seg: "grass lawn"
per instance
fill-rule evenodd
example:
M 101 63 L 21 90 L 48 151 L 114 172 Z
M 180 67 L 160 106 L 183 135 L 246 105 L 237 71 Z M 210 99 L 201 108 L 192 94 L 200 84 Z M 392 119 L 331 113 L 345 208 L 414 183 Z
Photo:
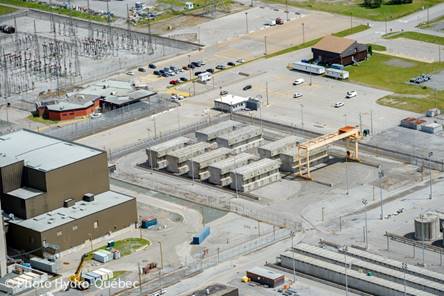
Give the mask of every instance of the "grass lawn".
M 305 1 L 295 1 L 289 0 L 288 4 L 293 6 L 329 12 L 362 18 L 378 21 L 382 21 L 386 19 L 396 19 L 422 9 L 423 6 L 428 7 L 443 2 L 443 0 L 413 0 L 413 3 L 396 5 L 383 5 L 378 8 L 366 8 L 360 4 L 364 1 L 354 0 L 350 3 L 345 1 L 341 2 L 332 1 L 331 2 L 311 0 Z M 285 0 L 266 0 L 269 2 L 285 4 Z
M 428 22 L 423 23 L 418 25 L 417 27 L 423 29 L 431 28 L 431 27 L 440 22 L 443 22 L 444 20 L 444 15 L 443 15 L 439 17 L 431 20 Z
M 269 58 L 277 56 L 302 49 L 305 48 L 310 47 L 317 43 L 321 38 L 317 38 L 306 42 L 301 44 L 296 45 L 282 50 L 277 51 L 267 55 L 266 57 Z M 359 25 L 333 34 L 334 36 L 343 37 L 363 31 L 369 29 L 369 27 L 365 25 Z
M 59 121 L 55 121 L 47 119 L 42 118 L 38 116 L 34 117 L 33 115 L 29 115 L 28 117 L 27 115 L 27 119 L 35 122 L 44 124 L 48 125 L 55 124 L 59 123 Z
M 16 11 L 16 9 L 10 7 L 2 6 L 0 4 L 0 15 L 8 14 Z
M 386 47 L 378 44 L 369 44 L 372 48 L 372 50 L 377 51 L 386 51 Z
M 0 0 L 0 3 L 2 3 L 22 7 L 37 9 L 49 12 L 51 12 L 74 17 L 90 20 L 101 22 L 107 22 L 107 16 L 101 16 L 93 15 L 83 12 L 73 10 L 59 7 L 53 7 L 48 4 L 35 2 L 28 2 L 17 0 Z
M 389 106 L 416 112 L 423 112 L 430 108 L 435 107 L 444 109 L 444 100 L 438 98 L 444 98 L 444 91 L 438 91 L 422 86 L 408 84 L 409 79 L 423 73 L 432 73 L 444 70 L 444 63 L 424 63 L 383 54 L 376 53 L 367 61 L 362 63 L 358 66 L 348 66 L 346 70 L 350 72 L 350 81 L 392 91 L 395 95 L 382 98 L 378 102 L 383 105 Z
M 444 45 L 444 37 L 426 34 L 423 33 L 406 31 L 407 32 L 398 32 L 387 34 L 383 36 L 384 38 L 389 39 L 404 38 L 413 40 L 442 45 Z
M 115 243 L 114 249 L 116 249 L 120 251 L 122 257 L 125 256 L 129 255 L 134 252 L 138 249 L 142 247 L 147 246 L 151 244 L 149 240 L 137 238 L 127 238 L 129 239 L 120 240 L 115 242 Z M 96 249 L 92 251 L 87 254 L 86 260 L 92 260 L 93 256 L 93 253 L 98 250 L 104 250 L 108 247 L 104 246 L 103 246 L 101 247 Z

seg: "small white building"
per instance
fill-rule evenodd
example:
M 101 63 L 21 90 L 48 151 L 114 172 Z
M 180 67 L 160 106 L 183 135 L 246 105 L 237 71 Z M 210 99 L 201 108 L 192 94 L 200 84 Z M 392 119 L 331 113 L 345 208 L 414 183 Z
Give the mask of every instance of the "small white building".
M 226 95 L 221 97 L 214 100 L 214 108 L 221 111 L 228 112 L 233 112 L 240 111 L 245 109 L 247 104 L 248 98 L 228 94 Z
M 188 10 L 194 9 L 194 5 L 193 2 L 185 2 L 185 9 Z

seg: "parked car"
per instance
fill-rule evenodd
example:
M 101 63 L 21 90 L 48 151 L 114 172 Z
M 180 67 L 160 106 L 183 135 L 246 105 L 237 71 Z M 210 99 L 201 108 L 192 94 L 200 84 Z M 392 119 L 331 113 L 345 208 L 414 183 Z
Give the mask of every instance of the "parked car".
M 348 91 L 346 94 L 346 98 L 352 98 L 357 96 L 357 92 L 353 90 L 354 91 Z
M 180 77 L 179 80 L 183 82 L 185 82 L 189 80 L 185 77 Z
M 225 90 L 221 90 L 220 93 L 221 96 L 227 95 L 228 93 L 229 92 Z
M 194 61 L 190 64 L 193 65 L 195 67 L 201 67 L 202 66 L 202 62 L 200 61 Z
M 276 25 L 276 21 L 274 20 L 268 20 L 263 24 L 266 26 L 275 26 Z
M 171 80 L 169 83 L 169 84 L 174 85 L 178 84 L 179 82 L 179 80 Z
M 235 61 L 240 64 L 245 63 L 245 60 L 241 58 Z
M 210 68 L 206 69 L 205 71 L 213 74 L 215 72 L 214 69 Z
M 220 64 L 215 67 L 215 68 L 221 70 L 223 70 L 227 67 L 224 65 Z
M 339 108 L 344 106 L 344 103 L 342 102 L 336 102 L 334 106 L 335 108 Z
M 164 73 L 161 74 L 162 77 L 169 77 L 169 75 L 168 74 L 164 72 Z
M 244 92 L 245 91 L 248 90 L 252 88 L 252 85 L 247 85 L 243 87 Z
M 188 66 L 183 66 L 182 69 L 185 70 L 189 70 Z
M 157 76 L 161 75 L 160 71 L 156 70 L 154 70 L 153 73 L 155 75 L 159 75 Z
M 134 74 L 134 72 L 132 71 L 128 71 L 126 74 L 130 76 L 133 76 Z
M 299 85 L 304 83 L 306 81 L 302 78 L 298 78 L 300 79 L 296 79 L 293 83 L 293 85 Z
M 283 25 L 284 23 L 284 21 L 280 18 L 278 18 L 280 17 L 276 18 L 275 23 L 278 25 Z
M 147 66 L 151 69 L 156 69 L 157 68 L 156 65 L 155 65 L 151 63 L 152 64 L 150 64 Z
M 143 67 L 139 67 L 138 70 L 140 72 L 146 72 L 147 70 Z
M 230 66 L 235 66 L 235 63 L 233 62 L 228 62 L 227 65 Z
M 300 93 L 296 92 L 298 93 L 294 93 L 293 98 L 298 98 L 304 96 L 302 95 L 304 94 Z
M 197 71 L 193 74 L 196 76 L 197 76 L 202 73 L 204 72 L 201 71 Z

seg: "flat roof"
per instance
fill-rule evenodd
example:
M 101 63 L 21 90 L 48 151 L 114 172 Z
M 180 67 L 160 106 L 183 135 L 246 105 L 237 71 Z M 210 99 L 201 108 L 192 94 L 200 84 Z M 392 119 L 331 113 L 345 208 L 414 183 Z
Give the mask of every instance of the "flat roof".
M 217 138 L 228 140 L 240 138 L 244 139 L 254 137 L 262 133 L 262 132 L 261 128 L 254 126 L 248 125 L 232 131 L 228 133 L 220 135 Z
M 10 165 L 15 163 L 19 161 L 21 161 L 9 155 L 4 154 L 6 153 L 0 152 L 0 167 L 2 167 Z
M 262 277 L 275 280 L 284 276 L 283 274 L 279 273 L 260 267 L 254 267 L 248 270 L 247 271 L 247 272 L 255 274 Z
M 214 167 L 221 170 L 235 168 L 241 166 L 242 163 L 249 160 L 255 159 L 256 157 L 255 155 L 247 153 L 241 153 L 239 154 L 220 161 L 214 163 L 210 165 L 210 167 Z
M 233 170 L 233 173 L 243 175 L 251 173 L 263 168 L 270 166 L 271 167 L 276 168 L 280 166 L 280 162 L 279 161 L 266 158 L 264 158 L 257 161 L 253 162 L 249 164 Z
M 39 190 L 32 188 L 26 187 L 22 187 L 15 190 L 6 193 L 9 195 L 22 199 L 28 199 L 43 194 L 43 192 Z
M 82 104 L 78 103 L 66 102 L 62 101 L 55 104 L 47 105 L 46 104 L 46 108 L 50 111 L 55 111 L 59 112 L 66 111 L 81 109 L 87 108 L 93 105 L 93 102 L 91 101 L 83 103 Z
M 221 97 L 214 100 L 214 102 L 217 102 L 229 105 L 235 105 L 240 103 L 245 102 L 249 99 L 248 98 L 237 96 L 231 94 L 227 94 L 227 95 Z
M 279 140 L 268 143 L 258 148 L 261 149 L 272 151 L 279 149 L 288 145 L 289 144 L 294 144 L 295 147 L 299 142 L 303 141 L 303 138 L 296 136 L 292 136 L 294 135 L 286 137 L 279 139 Z
M 221 122 L 202 129 L 201 129 L 195 132 L 197 133 L 207 135 L 211 135 L 215 134 L 218 135 L 221 131 L 225 131 L 227 129 L 237 126 L 242 125 L 242 123 L 235 121 L 231 120 L 227 120 Z
M 200 163 L 209 161 L 213 159 L 222 155 L 227 155 L 227 154 L 231 153 L 232 150 L 228 148 L 224 147 L 222 147 L 214 150 L 212 150 L 208 152 L 206 152 L 193 158 L 192 159 L 193 162 Z
M 190 139 L 186 137 L 181 136 L 176 138 L 175 138 L 158 144 L 150 147 L 148 149 L 159 153 L 164 151 L 170 148 L 178 145 L 185 144 L 191 142 L 191 139 Z
M 181 158 L 189 156 L 189 155 L 194 153 L 195 151 L 199 151 L 207 148 L 210 147 L 210 144 L 206 142 L 197 142 L 199 143 L 192 144 L 171 152 L 166 155 L 169 156 L 175 157 L 180 159 Z
M 46 135 L 26 130 L 21 130 L 12 133 L 0 136 L 0 150 L 6 157 L 18 160 L 24 160 L 25 166 L 42 171 L 50 171 L 103 153 L 103 151 L 82 145 L 57 139 Z
M 345 270 L 343 265 L 339 265 L 331 263 L 316 258 L 289 251 L 287 251 L 283 253 L 282 252 L 281 257 L 285 257 L 291 260 L 299 261 L 307 264 L 316 266 L 320 268 L 326 269 L 340 274 L 345 274 Z M 347 269 L 347 276 L 351 277 L 373 284 L 381 286 L 387 288 L 402 292 L 404 291 L 404 285 L 378 277 L 374 276 L 369 276 L 365 273 L 359 272 L 353 269 Z M 406 286 L 406 291 L 408 295 L 427 296 L 435 295 L 434 294 L 422 291 Z
M 18 225 L 25 228 L 40 232 L 46 231 L 64 224 L 66 224 L 93 214 L 113 207 L 133 199 L 133 197 L 110 191 L 109 191 L 95 195 L 95 200 L 91 202 L 81 201 L 76 202 L 73 206 L 67 208 L 63 207 L 26 220 L 10 220 L 9 223 Z

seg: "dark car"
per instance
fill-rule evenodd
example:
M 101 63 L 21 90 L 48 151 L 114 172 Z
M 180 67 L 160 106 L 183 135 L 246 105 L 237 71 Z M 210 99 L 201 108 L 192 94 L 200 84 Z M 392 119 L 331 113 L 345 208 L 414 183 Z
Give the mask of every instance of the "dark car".
M 182 69 L 185 70 L 189 70 L 188 66 L 183 66 Z
M 220 64 L 218 65 L 214 68 L 221 70 L 225 69 L 226 67 L 224 65 Z
M 227 65 L 230 66 L 235 66 L 235 63 L 233 62 L 228 62 Z
M 196 67 L 201 67 L 202 65 L 202 61 L 195 61 L 190 64 L 194 65 Z
M 154 70 L 153 73 L 155 75 L 161 75 L 160 71 L 156 70 Z
M 138 70 L 140 72 L 146 72 L 147 70 L 143 67 L 139 67 Z
M 166 73 L 162 73 L 161 76 L 163 77 L 167 77 L 170 76 Z
M 213 74 L 214 73 L 214 69 L 210 68 L 206 69 L 206 72 L 212 73 Z
M 197 76 L 202 73 L 204 72 L 201 71 L 197 71 L 193 74 L 196 76 Z
M 228 93 L 229 92 L 225 90 L 221 90 L 220 93 L 221 96 L 227 95 Z
M 245 91 L 250 89 L 253 87 L 251 85 L 247 85 L 243 87 L 244 92 Z
M 185 77 L 180 77 L 180 79 L 179 77 L 180 81 L 181 81 L 185 82 L 189 80 Z
M 188 68 L 191 69 L 193 69 L 197 67 L 193 64 L 188 64 Z
M 156 69 L 157 68 L 156 65 L 152 64 L 150 64 L 147 66 L 151 69 Z

